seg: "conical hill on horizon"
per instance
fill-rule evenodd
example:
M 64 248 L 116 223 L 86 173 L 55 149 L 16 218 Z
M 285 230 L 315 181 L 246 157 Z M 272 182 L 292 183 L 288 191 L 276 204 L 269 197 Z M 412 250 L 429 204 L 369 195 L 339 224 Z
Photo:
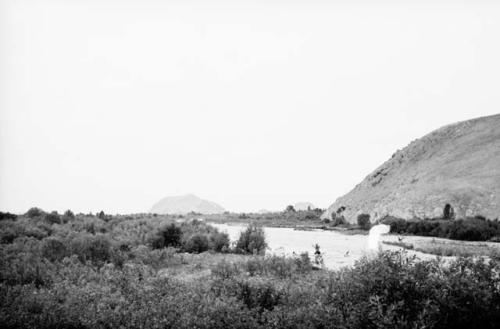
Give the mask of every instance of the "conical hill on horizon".
M 219 214 L 225 212 L 224 208 L 218 204 L 214 202 L 202 199 L 192 194 L 185 194 L 187 195 L 165 197 L 159 201 L 151 207 L 150 213 L 163 214 L 186 214 L 192 212 L 203 214 Z

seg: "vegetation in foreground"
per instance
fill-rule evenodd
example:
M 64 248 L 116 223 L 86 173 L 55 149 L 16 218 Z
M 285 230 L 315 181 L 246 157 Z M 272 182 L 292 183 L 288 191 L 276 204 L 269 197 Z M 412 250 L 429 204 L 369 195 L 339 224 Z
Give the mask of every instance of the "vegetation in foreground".
M 109 216 L 101 213 L 96 216 L 36 212 L 30 215 L 1 221 L 0 270 L 0 322 L 4 328 L 295 328 L 497 328 L 500 323 L 500 263 L 496 260 L 460 258 L 446 265 L 435 261 L 418 262 L 402 253 L 383 253 L 372 259 L 363 258 L 352 267 L 338 271 L 316 270 L 307 254 L 291 258 L 259 255 L 259 248 L 265 240 L 256 226 L 243 233 L 238 242 L 240 249 L 227 244 L 223 234 L 201 222 L 176 223 L 170 218 L 138 216 L 140 218 Z M 250 251 L 255 255 L 227 253 Z

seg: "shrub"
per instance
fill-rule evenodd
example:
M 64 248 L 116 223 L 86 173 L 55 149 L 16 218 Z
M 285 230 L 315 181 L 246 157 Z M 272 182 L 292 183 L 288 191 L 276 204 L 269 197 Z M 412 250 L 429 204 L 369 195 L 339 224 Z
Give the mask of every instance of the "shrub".
M 44 212 L 42 209 L 36 207 L 32 207 L 27 211 L 26 216 L 29 218 L 33 218 L 41 216 L 45 213 Z
M 236 251 L 244 253 L 256 253 L 261 254 L 265 252 L 267 245 L 264 232 L 263 227 L 252 222 L 246 229 L 245 231 L 241 232 L 236 244 Z
M 75 217 L 74 213 L 70 210 L 66 210 L 62 216 L 61 217 L 62 222 L 65 223 L 66 223 L 74 219 Z
M 56 261 L 61 260 L 65 257 L 69 255 L 69 251 L 64 242 L 58 238 L 54 237 L 49 237 L 43 240 L 42 239 L 41 252 L 42 256 L 52 261 Z
M 28 237 L 32 237 L 37 239 L 40 240 L 48 236 L 48 231 L 44 229 L 42 225 L 38 224 L 39 225 L 28 225 L 22 228 L 24 236 Z
M 0 244 L 8 244 L 13 242 L 17 237 L 21 236 L 21 232 L 22 228 L 20 227 L 19 223 L 8 220 L 0 222 Z
M 62 222 L 60 217 L 56 210 L 51 212 L 44 215 L 44 221 L 49 224 L 59 224 Z
M 160 229 L 150 240 L 151 245 L 155 249 L 159 249 L 167 247 L 179 247 L 181 244 L 181 239 L 183 234 L 182 229 L 178 226 L 172 223 L 172 224 L 167 225 Z
M 144 245 L 141 245 L 131 250 L 131 257 L 133 262 L 142 264 L 150 266 L 157 270 L 163 268 L 182 264 L 183 260 L 181 254 L 178 254 L 176 249 L 171 247 L 160 249 L 152 250 Z
M 243 280 L 238 282 L 238 288 L 236 292 L 236 297 L 240 300 L 250 309 L 257 308 L 261 311 L 265 310 L 272 311 L 275 306 L 279 304 L 281 298 L 281 294 L 275 287 L 271 282 L 261 281 L 263 280 Z
M 72 239 L 70 243 L 70 247 L 71 253 L 77 255 L 80 261 L 84 262 L 89 261 L 95 264 L 100 265 L 111 260 L 112 254 L 112 247 L 110 242 L 105 236 L 101 234 L 95 235 L 85 234 L 81 234 Z
M 203 234 L 195 234 L 188 238 L 183 245 L 183 250 L 190 253 L 200 253 L 208 250 L 209 248 L 209 242 L 207 236 Z
M 218 232 L 211 233 L 209 236 L 209 241 L 210 249 L 215 251 L 218 252 L 226 252 L 229 248 L 230 241 L 229 237 L 227 233 L 220 232 L 216 231 Z
M 390 232 L 393 233 L 397 233 L 401 234 L 406 233 L 407 229 L 408 223 L 405 219 L 398 218 L 391 216 L 387 216 L 382 219 L 382 223 L 390 226 Z
M 477 241 L 485 241 L 490 239 L 495 236 L 500 234 L 500 226 L 498 222 L 491 221 L 480 218 L 467 218 L 469 219 L 453 221 L 449 224 L 448 233 L 448 237 L 452 239 L 460 240 Z
M 283 279 L 288 278 L 292 276 L 295 269 L 295 260 L 291 258 L 282 257 L 274 255 L 265 258 L 264 267 L 267 273 Z
M 332 221 L 332 226 L 336 227 L 334 226 L 346 225 L 348 224 L 343 215 L 336 215 Z
M 299 255 L 299 257 L 295 258 L 295 264 L 299 273 L 306 273 L 312 270 L 312 263 L 308 253 L 304 252 Z
M 369 230 L 371 226 L 370 217 L 370 215 L 368 214 L 359 214 L 357 218 L 357 223 L 360 228 L 364 230 Z
M 233 263 L 231 263 L 225 260 L 222 260 L 217 263 L 213 266 L 211 268 L 211 274 L 216 277 L 223 280 L 227 280 L 232 278 L 240 273 L 239 268 Z
M 5 220 L 15 220 L 17 217 L 17 215 L 7 212 L 0 212 L 0 221 Z
M 500 235 L 500 223 L 494 221 L 488 220 L 483 217 L 478 217 L 463 219 L 453 221 L 445 220 L 418 220 L 406 221 L 402 219 L 391 217 L 385 217 L 382 222 L 391 226 L 391 233 L 406 234 L 410 234 L 424 236 L 430 236 L 447 238 L 456 240 L 479 241 L 486 241 L 491 239 L 496 236 Z
M 310 210 L 303 212 L 301 210 L 301 213 L 305 213 L 305 215 L 303 216 L 305 220 L 319 220 L 321 214 L 316 212 L 312 210 Z

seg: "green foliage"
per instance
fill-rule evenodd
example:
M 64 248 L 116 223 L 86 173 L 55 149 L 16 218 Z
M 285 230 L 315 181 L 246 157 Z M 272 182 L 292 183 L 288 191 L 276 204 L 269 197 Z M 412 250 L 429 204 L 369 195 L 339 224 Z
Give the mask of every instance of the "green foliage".
M 357 223 L 360 228 L 364 230 L 368 230 L 371 228 L 370 215 L 368 214 L 359 214 L 357 218 Z
M 245 231 L 241 232 L 236 244 L 236 251 L 243 253 L 248 253 L 252 254 L 254 253 L 261 254 L 265 253 L 265 249 L 267 248 L 267 244 L 263 227 L 258 225 L 254 223 L 248 225 Z
M 293 205 L 288 205 L 285 210 L 285 212 L 296 212 L 296 211 Z

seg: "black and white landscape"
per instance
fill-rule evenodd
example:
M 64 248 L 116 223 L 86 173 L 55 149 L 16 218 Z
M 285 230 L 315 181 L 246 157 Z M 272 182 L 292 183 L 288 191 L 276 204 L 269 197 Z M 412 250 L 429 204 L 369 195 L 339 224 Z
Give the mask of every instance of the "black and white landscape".
M 445 1 L 195 0 L 1 0 L 0 9 L 0 328 L 500 328 L 500 3 L 484 0 Z

